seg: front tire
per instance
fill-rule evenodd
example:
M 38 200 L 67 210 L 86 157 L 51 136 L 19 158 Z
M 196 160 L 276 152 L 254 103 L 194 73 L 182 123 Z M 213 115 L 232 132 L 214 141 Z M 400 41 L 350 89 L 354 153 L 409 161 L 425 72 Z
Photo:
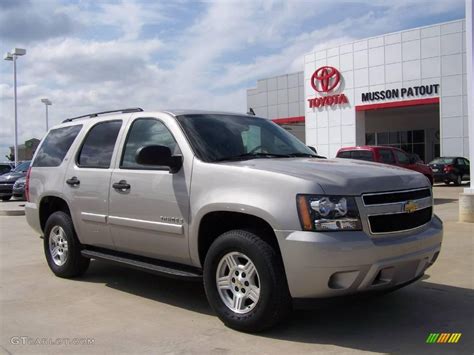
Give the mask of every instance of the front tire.
M 280 257 L 274 249 L 257 235 L 251 232 L 242 230 L 233 230 L 223 234 L 214 241 L 207 254 L 204 265 L 204 286 L 209 303 L 223 323 L 234 329 L 247 332 L 257 332 L 270 328 L 287 316 L 291 308 L 291 299 L 289 293 L 284 269 Z
M 85 258 L 81 255 L 81 246 L 77 238 L 71 218 L 68 214 L 59 211 L 52 214 L 47 220 L 44 233 L 44 250 L 46 259 L 50 268 L 56 276 L 64 278 L 71 278 L 82 275 L 87 269 L 91 259 Z
M 9 201 L 11 198 L 11 196 L 2 196 L 0 197 L 3 202 Z

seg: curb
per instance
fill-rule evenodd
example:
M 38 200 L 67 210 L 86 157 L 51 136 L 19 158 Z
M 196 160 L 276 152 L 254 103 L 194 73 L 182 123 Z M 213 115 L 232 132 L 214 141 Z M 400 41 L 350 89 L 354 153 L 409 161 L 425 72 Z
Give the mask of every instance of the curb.
M 25 215 L 25 211 L 23 210 L 11 210 L 9 211 L 0 211 L 0 216 L 21 216 Z

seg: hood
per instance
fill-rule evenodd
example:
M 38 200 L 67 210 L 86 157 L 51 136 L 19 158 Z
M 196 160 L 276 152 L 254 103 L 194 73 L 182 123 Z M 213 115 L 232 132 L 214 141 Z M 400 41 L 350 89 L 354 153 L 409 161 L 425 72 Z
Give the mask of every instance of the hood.
M 20 172 L 9 172 L 2 175 L 0 175 L 0 182 L 14 182 L 18 179 L 22 177 L 26 176 L 26 173 Z
M 359 160 L 343 159 L 285 158 L 283 159 L 257 159 L 225 163 L 235 166 L 239 166 L 293 176 L 302 179 L 318 183 L 326 194 L 344 195 L 359 195 L 363 193 L 399 190 L 431 186 L 428 180 L 424 175 L 414 171 L 389 165 L 369 162 Z

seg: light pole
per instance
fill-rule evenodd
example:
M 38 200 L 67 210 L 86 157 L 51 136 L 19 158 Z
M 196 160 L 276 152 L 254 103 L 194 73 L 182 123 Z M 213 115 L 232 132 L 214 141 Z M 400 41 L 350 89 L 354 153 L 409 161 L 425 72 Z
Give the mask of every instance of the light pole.
M 14 156 L 15 168 L 18 164 L 18 134 L 17 111 L 17 84 L 16 63 L 17 57 L 22 56 L 26 54 L 26 50 L 19 48 L 15 48 L 10 52 L 6 53 L 4 56 L 4 60 L 13 61 L 14 71 L 14 110 L 15 122 L 14 143 Z
M 45 98 L 41 99 L 41 102 L 45 104 L 46 112 L 46 131 L 47 133 L 49 129 L 48 114 L 48 106 L 52 105 L 52 103 L 49 99 Z

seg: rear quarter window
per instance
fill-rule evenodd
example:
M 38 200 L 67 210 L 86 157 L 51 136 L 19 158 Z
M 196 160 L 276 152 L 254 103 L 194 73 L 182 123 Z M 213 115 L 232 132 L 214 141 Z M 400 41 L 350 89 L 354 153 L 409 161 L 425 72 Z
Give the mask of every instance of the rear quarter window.
M 355 151 L 352 151 L 351 153 L 351 157 L 352 159 L 368 161 L 374 161 L 373 155 L 372 151 L 364 150 L 359 150 Z
M 34 167 L 55 167 L 60 165 L 68 151 L 81 129 L 83 125 L 76 125 L 54 129 L 50 131 L 39 149 L 35 159 L 32 165 Z

